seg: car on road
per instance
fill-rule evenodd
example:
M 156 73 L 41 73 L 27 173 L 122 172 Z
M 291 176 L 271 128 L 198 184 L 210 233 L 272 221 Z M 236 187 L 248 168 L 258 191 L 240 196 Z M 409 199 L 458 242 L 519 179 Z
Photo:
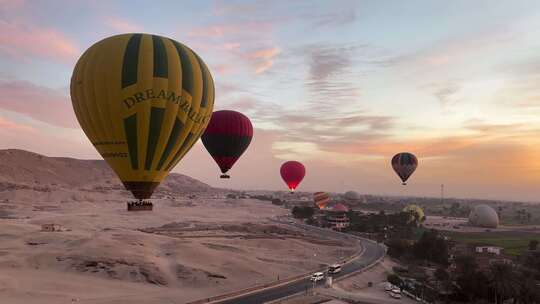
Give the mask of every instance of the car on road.
M 384 285 L 384 290 L 388 292 L 396 288 L 395 286 L 388 282 L 387 281 Z
M 402 297 L 400 293 L 396 293 L 393 291 L 392 290 L 389 294 L 392 298 L 397 299 L 401 299 L 401 297 Z
M 311 281 L 316 282 L 320 281 L 324 279 L 324 273 L 322 272 L 317 272 L 313 274 L 312 275 L 310 278 Z
M 339 264 L 335 264 L 328 267 L 328 274 L 337 274 L 341 272 L 342 268 L 343 267 Z

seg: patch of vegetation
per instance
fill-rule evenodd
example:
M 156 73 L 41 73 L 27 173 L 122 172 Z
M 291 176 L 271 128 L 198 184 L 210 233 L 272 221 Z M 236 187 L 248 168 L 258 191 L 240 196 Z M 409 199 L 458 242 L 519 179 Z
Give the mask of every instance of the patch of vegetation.
M 301 219 L 310 218 L 314 215 L 314 211 L 315 211 L 313 207 L 302 207 L 295 206 L 292 210 L 292 214 L 294 218 Z
M 404 258 L 419 260 L 428 261 L 442 265 L 448 265 L 448 242 L 441 236 L 437 230 L 426 230 L 422 235 L 419 240 L 415 242 L 402 239 L 391 239 L 386 242 L 388 249 L 388 255 L 397 259 Z
M 540 238 L 538 234 L 522 232 L 482 232 L 472 233 L 450 232 L 444 232 L 445 235 L 458 242 L 470 244 L 487 245 L 496 246 L 504 248 L 503 253 L 514 256 L 518 256 L 528 250 L 530 241 L 539 240 Z
M 381 211 L 376 214 L 363 214 L 358 212 L 350 211 L 347 215 L 350 220 L 350 225 L 347 229 L 347 231 L 366 233 L 371 233 L 380 234 L 383 239 L 397 238 L 410 239 L 412 235 L 413 229 L 417 228 L 420 223 L 415 219 L 411 221 L 411 214 L 407 212 L 388 213 Z

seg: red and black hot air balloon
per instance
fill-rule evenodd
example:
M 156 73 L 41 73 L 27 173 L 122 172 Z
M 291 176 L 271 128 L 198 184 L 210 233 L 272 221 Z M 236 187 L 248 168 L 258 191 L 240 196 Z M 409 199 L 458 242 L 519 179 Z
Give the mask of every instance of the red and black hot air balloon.
M 391 163 L 394 170 L 398 175 L 402 181 L 402 185 L 406 185 L 406 182 L 416 169 L 418 164 L 418 161 L 415 155 L 407 152 L 403 152 L 395 155 L 392 159 Z
M 253 128 L 249 119 L 241 113 L 230 110 L 220 110 L 213 113 L 207 128 L 201 138 L 206 149 L 216 162 L 220 168 L 222 173 L 221 178 L 229 178 L 230 176 L 226 174 L 247 148 L 252 140 L 253 132 Z
M 290 191 L 293 193 L 303 179 L 305 175 L 305 169 L 304 165 L 297 161 L 288 161 L 283 163 L 280 169 L 281 176 L 287 185 Z

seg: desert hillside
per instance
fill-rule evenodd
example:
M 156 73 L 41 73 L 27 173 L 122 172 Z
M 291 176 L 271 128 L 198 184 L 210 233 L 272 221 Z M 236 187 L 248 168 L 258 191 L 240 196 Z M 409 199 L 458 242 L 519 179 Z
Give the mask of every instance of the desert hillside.
M 0 151 L 0 198 L 13 200 L 34 198 L 46 201 L 50 200 L 71 201 L 83 201 L 87 200 L 94 201 L 101 199 L 108 200 L 115 198 L 127 200 L 132 198 L 130 193 L 126 191 L 118 178 L 104 160 L 81 160 L 72 158 L 56 157 L 49 157 L 22 150 L 9 149 Z M 171 173 L 157 189 L 154 196 L 158 198 L 167 196 L 181 196 L 196 193 L 210 193 L 219 191 L 206 184 L 182 174 Z
M 0 303 L 30 303 L 50 304 L 75 302 L 96 304 L 135 303 L 182 303 L 298 274 L 335 261 L 340 256 L 351 254 L 355 249 L 353 245 L 337 242 L 276 221 L 276 217 L 288 214 L 288 210 L 265 201 L 250 199 L 227 199 L 225 190 L 219 190 L 183 175 L 173 173 L 155 194 L 155 211 L 127 212 L 125 201 L 131 197 L 103 161 L 45 157 L 34 153 L 17 150 L 2 150 L 0 154 L 0 272 Z M 58 232 L 42 232 L 42 224 L 57 224 L 62 229 Z

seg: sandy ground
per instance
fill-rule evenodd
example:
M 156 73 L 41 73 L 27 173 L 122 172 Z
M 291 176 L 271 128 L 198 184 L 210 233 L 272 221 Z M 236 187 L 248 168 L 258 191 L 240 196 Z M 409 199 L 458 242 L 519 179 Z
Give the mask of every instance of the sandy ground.
M 287 299 L 274 301 L 269 303 L 270 304 L 305 304 L 320 303 L 323 301 L 328 301 L 332 300 L 329 297 L 320 295 L 299 295 Z M 325 304 L 330 302 L 324 302 Z
M 10 193 L 9 201 L 0 198 L 0 283 L 0 303 L 20 304 L 96 303 L 105 304 L 128 303 L 182 303 L 271 281 L 311 270 L 323 264 L 333 263 L 340 250 L 354 250 L 341 243 L 320 238 L 271 221 L 273 217 L 288 214 L 287 210 L 262 201 L 221 199 L 199 195 L 197 199 L 160 199 L 155 201 L 154 212 L 127 212 L 121 199 L 109 196 L 105 199 L 94 193 L 78 193 L 78 200 L 57 200 L 58 194 L 48 199 L 45 193 L 35 201 L 29 199 L 31 192 Z M 58 223 L 64 228 L 62 232 L 41 232 L 41 224 Z M 83 201 L 84 197 L 92 197 L 90 201 Z

